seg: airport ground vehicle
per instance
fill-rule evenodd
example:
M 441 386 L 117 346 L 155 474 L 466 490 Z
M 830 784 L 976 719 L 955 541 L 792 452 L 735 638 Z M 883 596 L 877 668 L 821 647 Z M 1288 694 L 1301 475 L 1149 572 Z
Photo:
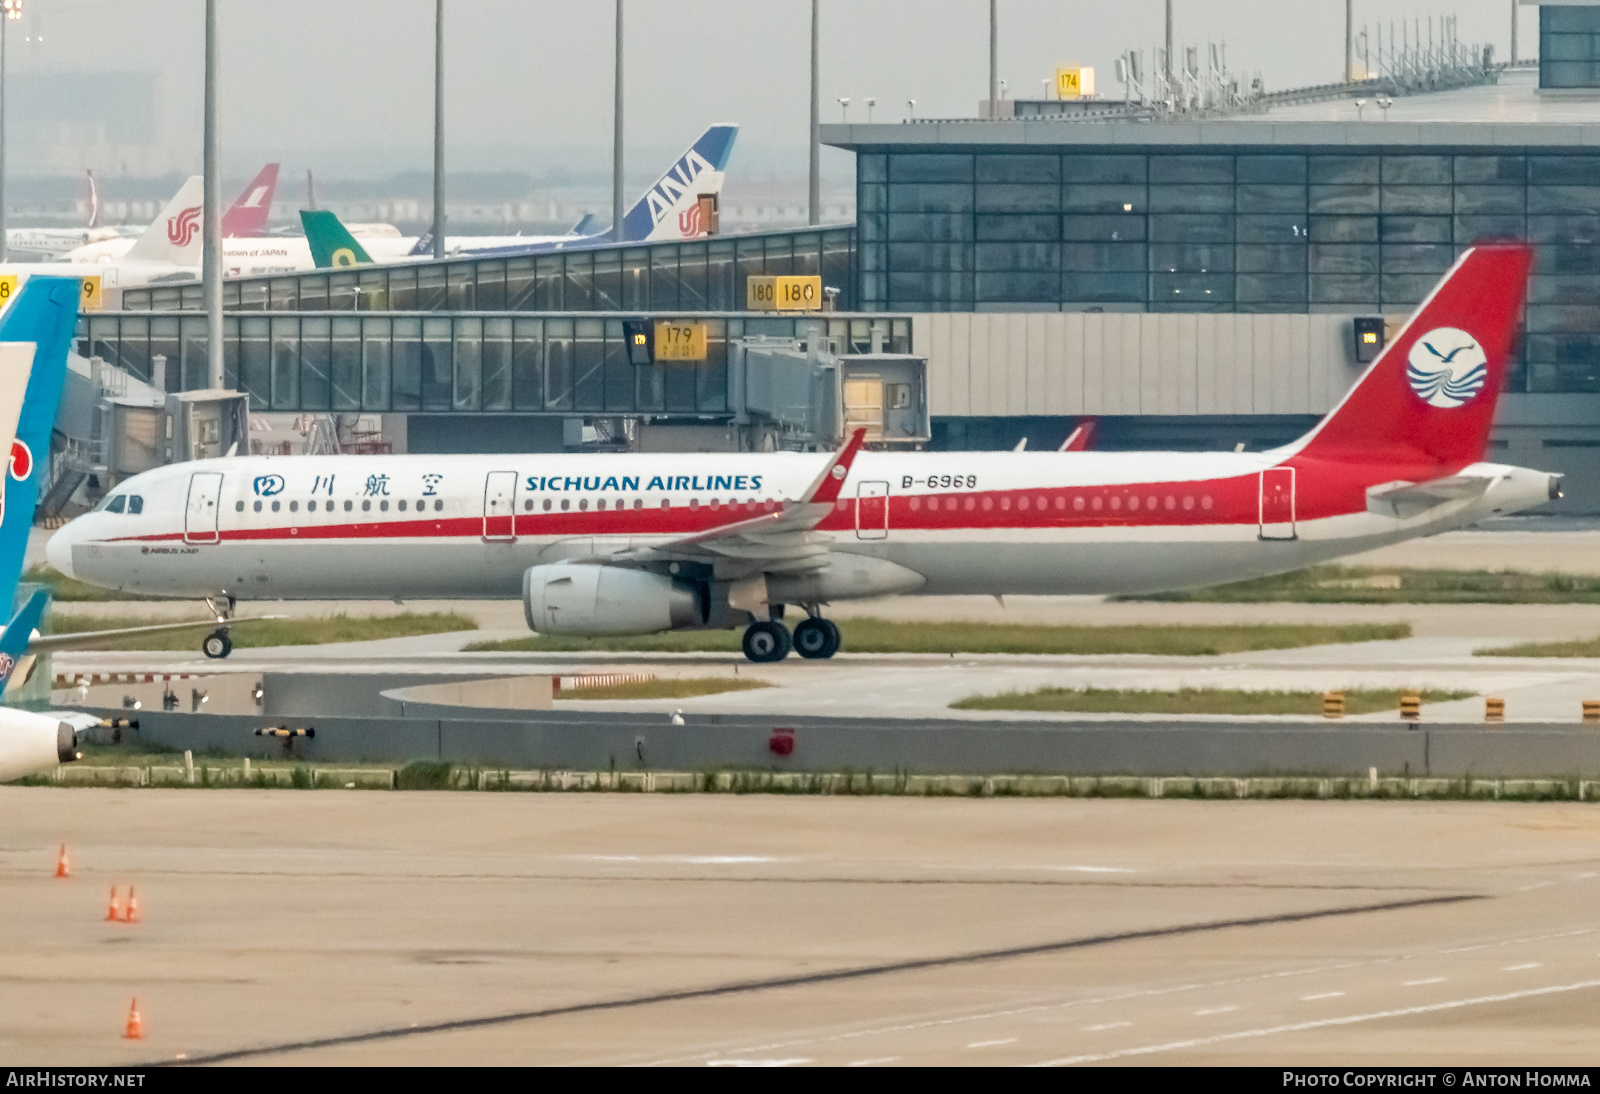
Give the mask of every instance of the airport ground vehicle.
M 1482 461 L 1527 279 L 1530 249 L 1497 243 L 1468 250 L 1335 409 L 1298 442 L 1263 452 L 865 452 L 860 431 L 836 453 L 239 457 L 170 466 L 136 475 L 51 540 L 51 564 L 84 581 L 133 592 L 238 599 L 522 597 L 530 627 L 546 633 L 613 634 L 746 625 L 744 650 L 754 661 L 779 659 L 792 649 L 782 606 L 806 610 L 791 640 L 804 657 L 831 657 L 839 637 L 821 611 L 831 601 L 895 594 L 1115 594 L 1196 586 L 1275 573 L 1538 505 L 1560 495 L 1560 476 Z

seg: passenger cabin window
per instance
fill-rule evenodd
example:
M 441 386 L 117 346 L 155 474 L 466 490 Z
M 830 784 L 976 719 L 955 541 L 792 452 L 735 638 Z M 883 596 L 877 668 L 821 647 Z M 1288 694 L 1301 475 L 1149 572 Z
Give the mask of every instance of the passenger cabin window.
M 236 502 L 236 507 L 235 505 L 236 512 L 243 512 L 245 508 L 245 503 L 241 500 Z
M 353 502 L 349 500 L 346 500 L 343 505 L 344 511 L 347 512 L 351 512 L 353 509 Z
M 277 500 L 273 500 L 271 503 L 271 511 L 275 513 L 280 511 L 281 506 L 281 502 Z
M 125 495 L 116 495 L 105 507 L 105 511 L 119 514 L 124 512 L 127 499 Z
M 258 513 L 262 511 L 263 507 L 262 501 L 256 499 L 253 503 L 253 511 Z
M 444 507 L 443 499 L 437 499 L 434 503 L 434 510 L 438 512 L 442 511 Z
M 397 509 L 402 512 L 406 510 L 407 505 L 406 501 L 402 499 L 397 502 Z

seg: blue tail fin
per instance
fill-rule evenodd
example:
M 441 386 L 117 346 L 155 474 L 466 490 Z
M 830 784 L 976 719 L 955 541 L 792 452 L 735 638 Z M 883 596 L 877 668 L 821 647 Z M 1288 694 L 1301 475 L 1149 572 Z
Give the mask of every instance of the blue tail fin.
M 34 633 L 38 628 L 41 616 L 50 596 L 49 590 L 41 588 L 35 591 L 0 634 L 0 692 L 4 691 L 16 667 L 24 656 Z
M 734 124 L 716 124 L 708 128 L 696 141 L 624 215 L 621 241 L 636 242 L 652 239 L 696 238 L 704 232 L 693 212 L 699 195 L 720 193 L 723 175 L 739 127 Z
M 587 212 L 566 232 L 571 236 L 585 236 L 594 232 L 596 219 L 595 214 Z
M 0 342 L 32 342 L 36 347 L 4 484 L 4 512 L 0 522 L 0 603 L 9 604 L 22 572 L 27 543 L 42 483 L 48 471 L 51 434 L 56 418 L 67 367 L 67 354 L 76 325 L 82 281 L 78 278 L 34 276 L 25 281 L 8 308 L 0 316 Z

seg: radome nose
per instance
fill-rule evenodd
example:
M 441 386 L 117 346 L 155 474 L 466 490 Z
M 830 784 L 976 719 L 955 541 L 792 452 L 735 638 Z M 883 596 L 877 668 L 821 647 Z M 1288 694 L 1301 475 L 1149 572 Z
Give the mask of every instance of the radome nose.
M 46 546 L 46 559 L 52 567 L 69 578 L 74 577 L 71 561 L 71 548 L 74 535 L 73 521 L 54 532 Z

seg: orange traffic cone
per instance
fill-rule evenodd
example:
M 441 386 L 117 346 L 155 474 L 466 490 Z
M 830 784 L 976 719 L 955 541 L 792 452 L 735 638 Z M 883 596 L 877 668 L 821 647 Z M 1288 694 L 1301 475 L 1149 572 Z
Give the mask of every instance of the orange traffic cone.
M 108 922 L 115 922 L 119 920 L 116 894 L 117 892 L 116 886 L 111 886 L 107 915 L 105 921 Z
M 129 923 L 135 923 L 139 922 L 138 904 L 135 892 L 134 886 L 130 884 L 122 921 Z
M 70 864 L 65 844 L 63 843 L 60 848 L 56 870 L 55 877 L 60 878 L 69 878 L 71 874 Z
M 131 1003 L 125 1027 L 124 1039 L 144 1039 L 142 1018 L 137 1007 L 137 1001 L 136 996 Z

